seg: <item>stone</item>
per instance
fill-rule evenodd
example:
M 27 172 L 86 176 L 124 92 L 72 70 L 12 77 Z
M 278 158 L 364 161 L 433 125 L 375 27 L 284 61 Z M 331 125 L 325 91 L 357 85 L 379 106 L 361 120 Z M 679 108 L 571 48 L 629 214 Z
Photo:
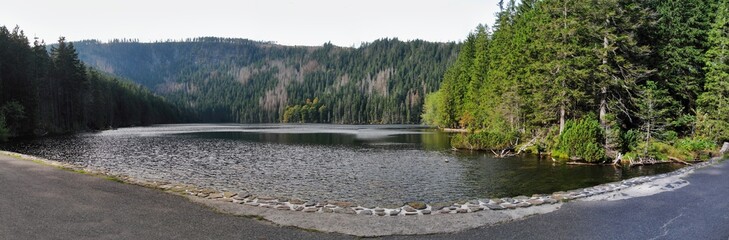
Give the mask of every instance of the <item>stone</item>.
M 431 213 L 431 211 L 426 209 L 427 210 L 422 210 L 421 213 L 425 215 L 430 215 Z
M 217 200 L 227 202 L 231 202 L 235 201 L 231 198 L 219 198 L 215 200 Z
M 376 208 L 375 207 L 374 212 L 383 212 L 386 210 L 382 208 Z
M 251 197 L 251 194 L 249 192 L 245 191 L 241 192 L 238 192 L 234 198 L 235 199 L 243 200 L 243 199 Z
M 415 209 L 419 209 L 418 210 L 422 209 L 426 209 L 427 207 L 427 205 L 423 202 L 408 202 L 407 205 Z
M 333 209 L 329 208 L 322 208 L 322 212 L 325 213 L 333 213 L 334 211 Z
M 300 205 L 305 203 L 306 202 L 300 199 L 292 199 L 288 202 L 292 204 Z
M 531 205 L 531 204 L 527 202 L 519 202 L 521 203 L 517 203 L 516 206 L 521 208 L 526 207 L 532 206 Z
M 363 210 L 358 213 L 361 215 L 371 215 L 373 214 L 371 210 Z
M 400 214 L 401 210 L 397 209 L 394 209 L 390 211 L 389 214 L 391 216 L 395 216 Z
M 444 208 L 438 211 L 438 212 L 442 214 L 446 214 L 451 212 L 451 210 L 447 208 Z
M 281 198 L 277 200 L 280 202 L 287 202 L 290 200 L 287 198 Z
M 305 207 L 302 205 L 298 205 L 294 207 L 294 210 L 297 211 L 302 211 Z
M 198 193 L 197 196 L 199 197 L 206 198 L 210 195 L 207 193 Z
M 255 206 L 259 206 L 260 204 L 256 202 L 247 202 L 249 203 L 245 203 L 245 205 Z
M 532 205 L 535 205 L 536 206 L 544 204 L 544 201 L 540 199 L 531 199 L 526 202 Z
M 329 202 L 329 204 L 344 208 L 350 207 L 353 207 L 354 205 L 354 204 L 350 202 L 338 201 Z
M 720 149 L 719 153 L 721 154 L 725 154 L 729 153 L 729 142 L 724 142 L 721 149 Z
M 303 205 L 306 207 L 312 207 L 316 205 L 316 203 L 312 202 L 307 202 Z
M 545 203 L 550 204 L 554 204 L 559 202 L 558 200 L 551 198 L 545 198 L 544 201 Z
M 207 197 L 210 199 L 216 199 L 223 198 L 223 194 L 221 193 L 215 193 L 211 194 Z
M 237 193 L 231 192 L 224 192 L 222 193 L 224 198 L 231 198 L 237 195 Z
M 514 197 L 514 200 L 520 201 L 524 201 L 529 199 L 529 197 L 521 195 L 521 196 Z
M 419 213 L 415 212 L 405 212 L 405 215 L 409 215 L 408 216 L 412 215 L 416 215 Z
M 402 209 L 403 210 L 406 212 L 417 212 L 417 210 L 410 206 L 406 205 L 407 206 L 403 206 Z
M 336 208 L 338 209 L 334 209 L 335 214 L 336 213 L 351 214 L 356 214 L 356 211 L 350 208 Z
M 384 216 L 388 214 L 385 212 L 376 212 L 374 213 L 378 216 Z
M 502 203 L 501 206 L 505 208 L 512 209 L 518 208 L 517 207 L 517 205 L 516 204 L 508 203 Z
M 501 206 L 502 205 L 494 204 L 488 204 L 485 206 L 489 209 L 494 210 L 500 210 L 507 209 Z
M 456 210 L 456 213 L 467 213 L 468 211 L 469 210 L 464 208 L 460 208 Z
M 280 210 L 290 210 L 292 209 L 288 206 L 284 205 L 279 205 L 275 207 L 275 209 Z
M 265 196 L 260 196 L 256 198 L 260 201 L 262 200 L 265 201 L 269 201 L 276 200 L 276 198 L 275 197 Z
M 498 198 L 493 198 L 489 200 L 495 204 L 499 204 L 503 203 L 503 200 Z
M 302 211 L 305 212 L 309 213 L 313 212 L 316 212 L 320 209 L 311 207 L 310 208 L 306 208 Z
M 515 203 L 516 201 L 514 199 L 510 198 L 503 198 L 502 201 L 508 203 Z
M 467 209 L 471 212 L 477 212 L 483 210 L 479 207 L 470 207 Z

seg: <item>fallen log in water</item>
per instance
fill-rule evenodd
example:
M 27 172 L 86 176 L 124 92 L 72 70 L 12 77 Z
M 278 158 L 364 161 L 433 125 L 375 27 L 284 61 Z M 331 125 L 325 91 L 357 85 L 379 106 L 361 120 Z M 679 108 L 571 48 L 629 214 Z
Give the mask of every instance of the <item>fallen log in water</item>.
M 572 161 L 571 161 L 566 163 L 568 165 L 583 165 L 592 166 L 605 165 L 607 164 L 594 163 L 582 162 Z
M 670 157 L 669 155 L 668 159 L 674 162 L 680 163 L 685 165 L 689 165 L 689 166 L 693 164 L 687 162 L 674 157 Z

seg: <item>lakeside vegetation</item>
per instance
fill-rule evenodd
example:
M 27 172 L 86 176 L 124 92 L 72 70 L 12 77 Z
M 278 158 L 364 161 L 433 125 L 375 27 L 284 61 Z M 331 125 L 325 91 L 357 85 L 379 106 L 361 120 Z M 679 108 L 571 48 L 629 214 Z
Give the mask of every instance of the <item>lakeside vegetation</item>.
M 729 27 L 728 0 L 650 1 L 601 0 L 527 0 L 523 1 L 501 1 L 501 11 L 493 28 L 479 26 L 464 42 L 456 62 L 446 70 L 441 88 L 425 97 L 423 123 L 439 127 L 468 129 L 469 133 L 457 135 L 451 142 L 457 148 L 506 150 L 512 152 L 527 151 L 550 154 L 554 157 L 580 159 L 590 162 L 601 162 L 621 157 L 625 159 L 674 159 L 689 160 L 706 158 L 719 142 L 729 141 Z
M 49 51 L 44 43 L 36 40 L 31 47 L 28 39 L 18 27 L 11 30 L 1 25 L 0 30 L 0 140 L 10 137 L 68 133 L 87 130 L 96 130 L 129 126 L 179 122 L 186 118 L 184 111 L 152 93 L 145 88 L 133 83 L 87 67 L 79 59 L 73 43 L 67 43 L 63 37 Z

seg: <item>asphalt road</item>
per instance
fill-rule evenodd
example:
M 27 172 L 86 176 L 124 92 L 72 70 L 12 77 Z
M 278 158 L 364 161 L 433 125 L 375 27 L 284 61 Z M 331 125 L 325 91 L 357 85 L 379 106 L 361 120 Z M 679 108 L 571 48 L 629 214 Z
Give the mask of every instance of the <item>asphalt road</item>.
M 328 239 L 351 238 L 347 236 L 305 231 L 293 228 L 276 226 L 254 219 L 224 215 L 190 202 L 185 198 L 142 187 L 124 184 L 96 177 L 61 170 L 29 161 L 0 155 L 0 239 L 14 240 L 19 239 Z
M 0 239 L 342 239 L 353 238 L 345 235 L 311 232 L 293 228 L 277 226 L 253 219 L 219 214 L 180 197 L 154 190 L 61 170 L 24 160 L 20 160 L 0 155 Z M 618 201 L 573 202 L 565 204 L 561 210 L 520 221 L 456 233 L 420 236 L 392 236 L 384 239 L 636 239 L 714 239 L 729 240 L 729 161 L 718 165 L 698 170 L 687 179 L 692 184 L 680 189 L 651 196 Z

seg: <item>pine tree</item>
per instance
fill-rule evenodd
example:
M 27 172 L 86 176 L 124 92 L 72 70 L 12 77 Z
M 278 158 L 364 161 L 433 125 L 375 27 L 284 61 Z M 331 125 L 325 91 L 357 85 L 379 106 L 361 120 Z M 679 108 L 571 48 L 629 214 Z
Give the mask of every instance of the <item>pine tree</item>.
M 706 74 L 706 83 L 704 87 L 704 92 L 698 97 L 699 110 L 699 114 L 702 115 L 699 128 L 701 134 L 715 141 L 729 141 L 729 1 L 722 0 L 719 5 L 716 18 L 709 33 L 708 42 L 710 47 L 706 54 L 705 70 Z

